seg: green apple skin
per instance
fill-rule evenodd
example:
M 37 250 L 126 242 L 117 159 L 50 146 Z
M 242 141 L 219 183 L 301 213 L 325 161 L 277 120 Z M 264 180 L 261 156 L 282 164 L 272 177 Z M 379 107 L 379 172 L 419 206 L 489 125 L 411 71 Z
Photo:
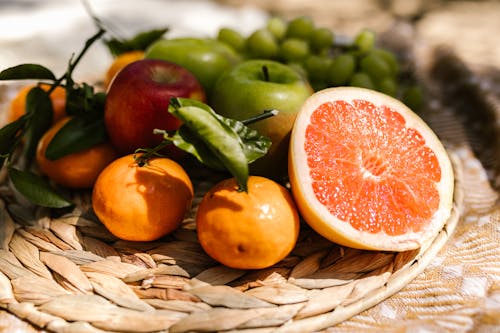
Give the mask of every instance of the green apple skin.
M 229 46 L 215 39 L 189 38 L 175 38 L 171 39 L 162 39 L 152 44 L 145 52 L 145 58 L 158 59 L 173 62 L 191 71 L 202 85 L 208 96 L 209 96 L 214 84 L 220 75 L 225 71 L 231 68 L 241 60 L 240 56 Z
M 264 176 L 281 181 L 287 174 L 288 149 L 290 134 L 297 114 L 304 102 L 314 92 L 307 80 L 290 66 L 270 60 L 247 60 L 237 65 L 232 69 L 224 73 L 215 84 L 211 97 L 211 104 L 215 111 L 223 116 L 239 120 L 245 120 L 260 114 L 266 110 L 275 109 L 279 111 L 278 115 L 250 124 L 249 127 L 256 129 L 261 134 L 270 138 L 272 142 L 271 148 L 267 154 L 250 165 L 250 170 L 252 174 Z M 267 81 L 262 68 L 267 66 L 268 74 Z

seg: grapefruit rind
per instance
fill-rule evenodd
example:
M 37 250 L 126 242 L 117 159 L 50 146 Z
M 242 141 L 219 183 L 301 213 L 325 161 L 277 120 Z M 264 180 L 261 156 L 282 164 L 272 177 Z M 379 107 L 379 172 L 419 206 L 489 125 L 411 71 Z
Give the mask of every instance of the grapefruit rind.
M 404 251 L 419 248 L 434 238 L 442 228 L 450 216 L 453 203 L 454 181 L 453 169 L 448 155 L 442 143 L 430 127 L 417 115 L 400 101 L 384 94 L 363 88 L 349 87 L 336 87 L 319 91 L 306 100 L 298 114 L 292 132 L 290 141 L 289 170 L 291 189 L 299 210 L 303 218 L 313 229 L 324 237 L 338 244 L 359 249 L 393 251 Z M 425 145 L 431 149 L 437 158 L 441 171 L 441 179 L 435 184 L 440 198 L 438 207 L 427 225 L 417 232 L 411 232 L 399 235 L 389 235 L 383 232 L 374 233 L 358 230 L 335 216 L 317 199 L 312 187 L 312 182 L 305 149 L 306 130 L 310 122 L 311 115 L 320 105 L 338 100 L 351 103 L 355 100 L 365 100 L 377 106 L 386 106 L 398 112 L 405 119 L 405 127 L 416 129 L 425 140 Z

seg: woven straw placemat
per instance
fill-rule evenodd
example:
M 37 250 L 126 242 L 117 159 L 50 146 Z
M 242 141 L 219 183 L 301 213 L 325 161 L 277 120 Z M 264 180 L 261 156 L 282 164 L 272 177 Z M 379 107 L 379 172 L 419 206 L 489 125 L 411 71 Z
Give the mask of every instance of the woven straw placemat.
M 57 332 L 98 332 L 102 331 L 141 332 L 246 331 L 250 329 L 261 331 L 306 332 L 319 330 L 343 321 L 391 296 L 420 274 L 443 246 L 457 225 L 463 200 L 462 175 L 459 159 L 452 153 L 457 181 L 452 215 L 445 226 L 433 241 L 418 250 L 399 253 L 361 251 L 338 246 L 323 239 L 304 226 L 297 246 L 287 258 L 269 269 L 250 271 L 230 269 L 216 263 L 205 254 L 197 242 L 192 215 L 185 220 L 181 229 L 165 240 L 148 243 L 135 243 L 116 240 L 90 213 L 89 195 L 79 194 L 73 197 L 80 202 L 74 212 L 58 218 L 51 218 L 44 209 L 36 209 L 33 216 L 20 208 L 8 186 L 2 187 L 3 205 L 9 205 L 11 214 L 2 208 L 2 249 L 0 253 L 0 305 L 17 316 L 47 330 Z M 201 196 L 212 183 L 195 180 L 197 191 L 193 214 Z
M 44 330 L 56 332 L 180 332 L 184 331 L 299 332 L 317 331 L 332 332 L 500 332 L 500 207 L 498 203 L 499 169 L 499 102 L 483 92 L 473 97 L 466 93 L 474 88 L 487 86 L 500 93 L 500 81 L 492 82 L 474 78 L 453 78 L 452 72 L 431 88 L 434 96 L 425 118 L 443 141 L 454 162 L 457 181 L 453 214 L 445 227 L 433 241 L 418 251 L 399 253 L 357 251 L 332 244 L 305 227 L 295 250 L 283 261 L 271 268 L 257 271 L 239 271 L 220 266 L 205 255 L 196 241 L 193 222 L 194 210 L 181 229 L 161 242 L 137 243 L 118 241 L 89 213 L 89 195 L 74 195 L 81 205 L 74 213 L 57 219 L 50 218 L 46 209 L 26 209 L 5 181 L 5 170 L 0 173 L 0 307 Z M 12 96 L 12 87 L 0 86 L 0 110 L 4 110 L 8 97 Z M 196 179 L 198 196 L 212 184 L 200 175 Z M 444 97 L 451 90 L 450 98 Z
M 271 268 L 252 271 L 236 270 L 222 266 L 208 257 L 198 244 L 194 227 L 194 214 L 201 197 L 213 183 L 207 173 L 193 174 L 196 193 L 193 209 L 179 230 L 161 241 L 145 243 L 124 242 L 113 237 L 92 214 L 89 193 L 70 193 L 78 204 L 74 211 L 61 217 L 51 217 L 48 210 L 31 207 L 19 197 L 4 180 L 1 188 L 0 275 L 0 307 L 41 328 L 55 332 L 191 332 L 195 331 L 268 332 L 310 332 L 332 327 L 377 304 L 396 293 L 421 274 L 447 242 L 462 214 L 464 198 L 463 147 L 448 145 L 448 151 L 453 162 L 456 180 L 452 215 L 442 230 L 432 241 L 418 250 L 399 253 L 356 250 L 339 246 L 324 239 L 303 224 L 298 244 L 289 256 Z M 435 123 L 444 125 L 449 123 L 438 118 Z

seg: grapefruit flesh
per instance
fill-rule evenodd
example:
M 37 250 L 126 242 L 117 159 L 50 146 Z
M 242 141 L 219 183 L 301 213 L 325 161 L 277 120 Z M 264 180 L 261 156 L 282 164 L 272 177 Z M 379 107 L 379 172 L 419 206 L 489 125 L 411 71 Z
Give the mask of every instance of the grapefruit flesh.
M 451 213 L 454 184 L 453 169 L 446 151 L 438 138 L 422 119 L 395 98 L 370 90 L 352 87 L 329 88 L 314 94 L 306 101 L 298 115 L 292 131 L 289 159 L 289 172 L 292 191 L 303 219 L 319 233 L 328 239 L 342 245 L 363 249 L 401 251 L 417 248 L 434 237 L 442 228 Z

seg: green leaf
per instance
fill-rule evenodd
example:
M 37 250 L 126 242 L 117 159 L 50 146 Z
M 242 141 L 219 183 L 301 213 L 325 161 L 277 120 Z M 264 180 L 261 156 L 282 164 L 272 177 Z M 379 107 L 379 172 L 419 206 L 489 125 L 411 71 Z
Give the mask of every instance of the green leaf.
M 223 166 L 235 177 L 241 190 L 246 191 L 249 173 L 248 168 L 249 163 L 266 154 L 271 142 L 266 137 L 260 136 L 257 132 L 246 127 L 242 122 L 222 117 L 207 105 L 197 100 L 182 98 L 172 98 L 170 102 L 168 111 L 184 123 L 172 138 L 173 143 L 178 147 L 192 154 L 201 162 L 212 168 L 219 169 Z
M 225 118 L 217 114 L 218 118 L 225 123 L 235 131 L 241 139 L 243 143 L 243 150 L 249 164 L 253 162 L 267 153 L 272 143 L 270 139 L 262 135 L 256 130 L 250 128 L 245 125 L 241 122 L 230 118 Z
M 219 121 L 212 110 L 207 106 L 202 104 L 200 108 L 200 102 L 194 101 L 188 99 L 174 98 L 170 102 L 168 111 L 182 121 L 184 126 L 190 129 L 195 136 L 202 140 L 209 149 L 215 156 L 236 179 L 238 183 L 240 190 L 247 191 L 247 182 L 249 174 L 248 165 L 239 137 L 231 128 L 224 123 Z
M 49 144 L 46 151 L 46 157 L 51 160 L 55 160 L 64 156 L 93 146 L 106 140 L 107 137 L 106 130 L 103 118 L 88 119 L 79 117 L 73 117 L 57 132 Z
M 26 117 L 22 117 L 17 120 L 6 125 L 0 129 L 0 153 L 1 155 L 5 154 L 9 152 L 12 145 L 18 136 L 20 131 L 23 127 L 26 122 Z
M 221 171 L 227 169 L 218 157 L 218 156 L 214 154 L 210 148 L 206 143 L 203 137 L 201 137 L 187 125 L 183 124 L 175 133 L 170 139 L 174 145 L 197 158 L 203 164 L 210 168 Z M 171 99 L 170 104 L 174 109 L 183 106 L 191 106 L 198 107 L 207 112 L 212 112 L 209 106 L 197 100 L 186 100 L 175 98 L 176 99 Z M 171 110 L 169 105 L 169 112 L 175 115 Z
M 184 98 L 176 98 L 174 103 L 178 103 L 183 106 L 192 106 L 201 108 L 207 112 L 208 112 L 219 121 L 227 126 L 239 136 L 242 148 L 247 160 L 248 165 L 267 153 L 272 143 L 270 139 L 262 135 L 257 131 L 247 126 L 242 122 L 234 119 L 224 117 L 218 114 L 207 105 L 197 100 Z M 265 113 L 275 114 L 271 111 Z M 186 134 L 182 135 L 186 137 Z
M 35 155 L 38 143 L 40 139 L 47 130 L 52 125 L 53 117 L 53 107 L 48 93 L 39 87 L 34 87 L 28 92 L 26 99 L 26 114 L 28 118 L 28 127 L 26 132 L 27 140 L 24 151 L 29 166 L 29 163 Z
M 168 28 L 161 29 L 154 29 L 149 31 L 141 32 L 136 35 L 130 39 L 126 40 L 123 40 L 115 38 L 105 41 L 105 43 L 108 48 L 113 56 L 117 56 L 121 54 L 129 51 L 140 50 L 144 51 L 153 43 L 161 38 L 168 30 Z
M 197 136 L 186 126 L 182 125 L 179 129 L 171 138 L 174 145 L 197 158 L 203 164 L 212 169 L 222 171 L 227 169 L 217 156 L 213 154 L 209 147 L 205 143 L 202 139 Z
M 16 189 L 31 202 L 40 206 L 54 208 L 60 208 L 72 206 L 73 204 L 54 191 L 44 179 L 31 172 L 23 171 L 10 167 L 8 170 L 8 175 Z
M 94 87 L 85 83 L 81 84 L 83 85 L 67 88 L 67 92 L 66 113 L 69 115 L 73 115 L 90 119 L 95 118 L 102 118 L 104 113 L 105 94 L 101 92 L 97 93 L 94 92 Z
M 25 79 L 56 80 L 55 76 L 52 71 L 41 65 L 35 64 L 23 64 L 15 66 L 6 69 L 0 72 L 0 80 L 20 80 Z
M 25 126 L 27 117 L 23 116 L 16 120 L 6 125 L 0 129 L 0 168 L 4 162 L 6 157 L 13 151 L 13 148 L 17 141 L 19 140 L 20 132 L 23 128 Z

